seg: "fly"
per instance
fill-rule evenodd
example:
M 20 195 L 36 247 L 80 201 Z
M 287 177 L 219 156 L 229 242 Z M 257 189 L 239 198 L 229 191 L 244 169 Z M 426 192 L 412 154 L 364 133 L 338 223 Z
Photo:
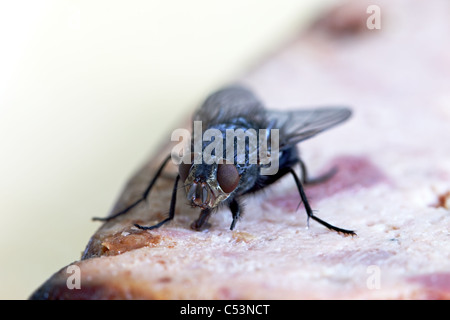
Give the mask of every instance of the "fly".
M 216 161 L 208 161 L 204 158 L 199 161 L 186 161 L 179 164 L 178 171 L 173 186 L 168 217 L 155 225 L 147 226 L 135 224 L 139 229 L 149 230 L 157 228 L 174 218 L 178 184 L 181 179 L 184 186 L 189 204 L 193 207 L 200 208 L 200 215 L 190 226 L 195 230 L 200 230 L 205 224 L 212 213 L 222 206 L 227 206 L 233 215 L 230 230 L 233 230 L 243 211 L 241 201 L 244 196 L 260 191 L 264 189 L 288 174 L 292 175 L 307 214 L 307 223 L 311 219 L 334 231 L 347 235 L 355 235 L 354 231 L 340 228 L 330 224 L 314 215 L 302 185 L 324 181 L 334 174 L 334 169 L 323 176 L 312 179 L 308 176 L 305 163 L 301 160 L 297 148 L 297 144 L 347 120 L 351 115 L 351 110 L 343 107 L 337 107 L 284 111 L 267 110 L 252 92 L 240 86 L 231 86 L 216 92 L 209 96 L 193 117 L 194 124 L 199 121 L 202 125 L 202 133 L 212 130 L 220 135 L 216 138 L 226 138 L 229 130 L 251 130 L 259 140 L 272 141 L 263 148 L 259 145 L 252 149 L 253 143 L 245 144 L 244 157 L 240 159 L 236 145 L 239 139 L 233 140 L 231 144 L 223 144 L 223 148 L 216 149 L 210 154 Z M 146 189 L 139 199 L 123 210 L 105 218 L 92 218 L 101 221 L 108 221 L 128 212 L 146 199 L 172 155 L 168 155 L 164 160 Z M 263 174 L 272 163 L 263 162 L 261 156 L 264 152 L 272 159 L 276 159 L 277 170 L 269 174 Z M 200 145 L 201 151 L 211 150 L 211 142 L 201 140 Z M 298 164 L 302 170 L 302 180 L 293 169 Z M 191 160 L 197 157 L 198 153 L 192 152 L 187 158 Z M 253 161 L 251 155 L 256 152 L 260 157 Z M 273 137 L 272 130 L 277 134 L 277 140 L 269 139 Z M 251 141 L 248 135 L 242 139 Z M 221 142 L 215 145 L 221 146 Z

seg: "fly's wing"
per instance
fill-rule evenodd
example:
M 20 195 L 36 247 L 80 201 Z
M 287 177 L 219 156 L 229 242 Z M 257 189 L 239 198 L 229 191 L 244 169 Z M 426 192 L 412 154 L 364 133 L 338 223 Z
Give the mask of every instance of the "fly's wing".
M 345 121 L 351 116 L 351 110 L 344 107 L 331 107 L 327 108 L 307 109 L 287 111 L 268 111 L 267 114 L 268 120 L 273 124 L 273 128 L 280 129 L 280 149 L 282 149 L 296 144 Z
M 205 129 L 216 124 L 227 123 L 233 119 L 244 118 L 259 125 L 265 123 L 266 115 L 266 111 L 257 97 L 249 90 L 241 86 L 236 85 L 224 88 L 210 95 L 205 101 L 199 110 L 194 115 L 194 121 L 202 121 L 203 129 Z

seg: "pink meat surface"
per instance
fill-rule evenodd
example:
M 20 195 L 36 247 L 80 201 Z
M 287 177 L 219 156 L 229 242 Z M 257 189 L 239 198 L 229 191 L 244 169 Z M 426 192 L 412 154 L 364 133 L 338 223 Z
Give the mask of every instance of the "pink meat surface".
M 188 227 L 200 212 L 185 205 L 184 194 L 180 191 L 174 220 L 158 230 L 144 231 L 134 228 L 133 223 L 149 225 L 162 220 L 168 211 L 174 168 L 161 180 L 147 202 L 126 215 L 104 224 L 92 237 L 81 260 L 73 263 L 81 268 L 81 290 L 68 290 L 66 283 L 68 275 L 66 266 L 56 273 L 34 293 L 33 298 L 66 299 L 448 299 L 450 295 L 450 216 L 448 195 L 450 191 L 450 94 L 449 90 L 450 58 L 447 41 L 450 28 L 448 1 L 378 1 L 383 18 L 381 30 L 367 30 L 366 25 L 368 1 L 351 1 L 330 11 L 288 45 L 243 76 L 240 82 L 253 89 L 270 109 L 284 109 L 329 105 L 349 105 L 355 113 L 348 122 L 301 144 L 299 149 L 311 176 L 317 176 L 334 167 L 338 168 L 337 174 L 324 183 L 308 186 L 306 191 L 316 215 L 334 225 L 356 231 L 356 237 L 344 237 L 311 220 L 308 229 L 305 211 L 292 178 L 287 177 L 258 194 L 245 199 L 245 213 L 234 231 L 230 231 L 231 213 L 225 209 L 212 216 L 206 229 L 198 233 Z M 159 158 L 151 161 L 132 178 L 115 206 L 113 213 L 125 207 L 139 197 L 158 165 Z

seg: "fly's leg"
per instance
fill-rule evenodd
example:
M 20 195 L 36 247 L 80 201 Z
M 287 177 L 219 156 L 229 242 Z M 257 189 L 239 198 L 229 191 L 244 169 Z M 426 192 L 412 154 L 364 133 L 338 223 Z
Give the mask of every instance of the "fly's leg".
M 234 199 L 229 203 L 229 207 L 232 213 L 232 217 L 233 219 L 230 228 L 230 230 L 233 230 L 236 224 L 238 219 L 240 218 L 241 212 L 240 206 L 237 200 L 235 199 Z
M 332 225 L 321 219 L 317 217 L 313 214 L 313 211 L 310 206 L 300 180 L 295 172 L 292 168 L 288 168 L 288 172 L 292 174 L 294 178 L 299 192 L 302 200 L 304 204 L 308 217 L 308 227 L 309 225 L 309 220 L 310 218 L 323 225 L 328 228 L 328 229 L 333 230 L 339 233 L 343 233 L 345 235 L 351 235 L 353 236 L 357 234 L 354 231 L 350 230 L 343 229 Z
M 157 228 L 158 228 L 167 222 L 173 219 L 175 214 L 176 197 L 177 193 L 177 187 L 180 177 L 181 176 L 177 175 L 174 185 L 172 193 L 172 196 L 170 204 L 169 215 L 167 218 L 160 222 L 154 225 L 150 226 L 142 226 L 138 224 L 133 224 L 138 228 L 144 230 L 151 230 Z
M 139 199 L 126 208 L 119 212 L 107 217 L 101 218 L 103 217 L 96 217 L 92 218 L 92 220 L 97 221 L 109 221 L 121 215 L 125 214 L 142 202 L 146 200 L 152 188 L 161 174 L 164 168 L 171 156 L 169 155 L 163 162 L 156 173 L 152 180 L 143 194 L 140 199 Z
M 337 172 L 338 171 L 336 167 L 334 167 L 324 174 L 320 176 L 313 178 L 308 177 L 308 172 L 305 163 L 300 159 L 299 158 L 299 163 L 301 167 L 302 173 L 302 181 L 306 184 L 310 185 L 313 184 L 317 184 L 326 181 L 334 176 Z
M 211 209 L 203 209 L 200 214 L 199 218 L 191 224 L 191 228 L 195 230 L 200 230 L 205 223 L 206 223 L 209 218 L 212 211 Z M 233 199 L 229 204 L 229 207 L 232 213 L 233 220 L 230 227 L 230 230 L 233 230 L 237 222 L 240 217 L 241 211 L 240 206 L 237 200 Z
M 200 214 L 197 220 L 196 220 L 191 224 L 191 228 L 197 231 L 201 230 L 201 229 L 209 219 L 211 213 L 211 209 L 203 209 Z

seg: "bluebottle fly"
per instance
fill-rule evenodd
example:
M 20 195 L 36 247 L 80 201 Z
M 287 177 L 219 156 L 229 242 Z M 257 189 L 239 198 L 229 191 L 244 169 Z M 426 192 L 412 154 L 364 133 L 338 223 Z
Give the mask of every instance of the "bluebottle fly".
M 276 130 L 278 140 L 276 144 L 267 144 L 264 150 L 269 156 L 276 156 L 277 170 L 271 174 L 261 174 L 269 164 L 263 164 L 260 158 L 255 162 L 250 161 L 250 143 L 245 144 L 245 156 L 243 161 L 237 162 L 238 154 L 235 140 L 230 144 L 224 146 L 223 151 L 212 155 L 223 161 L 208 162 L 204 160 L 198 161 L 186 161 L 179 164 L 179 170 L 174 182 L 168 217 L 155 225 L 145 226 L 134 224 L 138 228 L 146 230 L 158 228 L 174 218 L 178 184 L 180 180 L 184 183 L 187 199 L 191 206 L 201 208 L 199 217 L 190 226 L 199 231 L 205 224 L 212 213 L 222 206 L 227 206 L 233 215 L 230 230 L 233 230 L 243 211 L 241 200 L 244 196 L 255 193 L 266 188 L 288 174 L 292 175 L 307 214 L 307 222 L 312 219 L 330 229 L 345 235 L 355 235 L 354 231 L 340 228 L 332 225 L 314 215 L 304 190 L 303 184 L 317 183 L 326 180 L 334 174 L 334 169 L 323 176 L 312 179 L 308 176 L 305 163 L 300 159 L 297 144 L 347 120 L 351 115 L 351 110 L 343 107 L 336 107 L 282 111 L 267 110 L 255 95 L 249 90 L 240 86 L 231 86 L 218 91 L 209 96 L 193 117 L 194 122 L 201 121 L 203 133 L 213 128 L 225 138 L 227 130 L 253 130 L 260 140 L 264 138 L 268 141 L 272 131 Z M 123 210 L 105 218 L 93 218 L 94 220 L 107 221 L 128 212 L 145 200 L 171 157 L 169 154 L 164 160 L 146 189 L 139 199 Z M 301 180 L 293 168 L 298 165 L 302 168 L 302 179 Z M 201 142 L 201 151 L 205 151 L 212 140 Z M 225 149 L 231 145 L 233 150 L 230 158 Z M 191 153 L 190 160 L 194 159 L 197 154 Z M 259 145 L 255 150 L 259 152 L 263 149 Z

